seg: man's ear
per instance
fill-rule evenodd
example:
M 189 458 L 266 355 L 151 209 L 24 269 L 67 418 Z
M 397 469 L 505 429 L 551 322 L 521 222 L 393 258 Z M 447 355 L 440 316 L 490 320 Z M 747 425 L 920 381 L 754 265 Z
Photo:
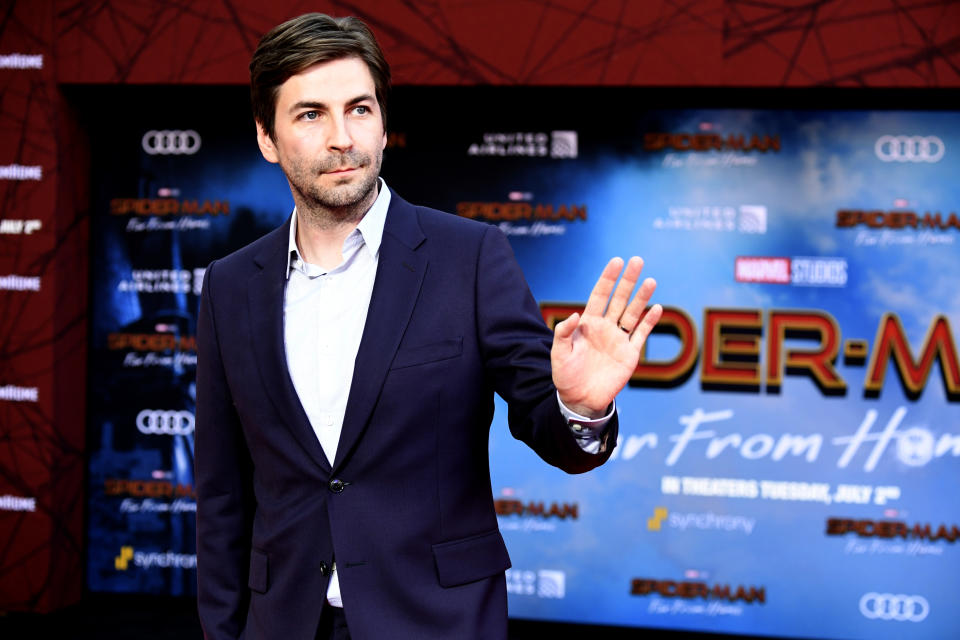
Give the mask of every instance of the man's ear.
M 258 145 L 263 156 L 268 162 L 275 163 L 279 163 L 279 157 L 274 142 L 267 133 L 261 123 L 257 120 L 256 124 Z

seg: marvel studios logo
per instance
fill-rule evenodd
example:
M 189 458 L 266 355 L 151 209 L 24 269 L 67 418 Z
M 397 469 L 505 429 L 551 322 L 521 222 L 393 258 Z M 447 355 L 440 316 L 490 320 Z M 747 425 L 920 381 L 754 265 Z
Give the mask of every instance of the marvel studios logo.
M 788 257 L 766 257 L 740 256 L 735 259 L 735 278 L 736 282 L 779 284 L 791 284 L 797 286 L 814 286 L 841 287 L 845 286 L 848 278 L 848 268 L 846 260 L 842 258 Z
M 565 597 L 565 572 L 556 570 L 542 570 L 534 571 L 528 570 L 508 569 L 505 573 L 507 590 L 510 594 L 535 596 L 542 598 L 561 599 Z

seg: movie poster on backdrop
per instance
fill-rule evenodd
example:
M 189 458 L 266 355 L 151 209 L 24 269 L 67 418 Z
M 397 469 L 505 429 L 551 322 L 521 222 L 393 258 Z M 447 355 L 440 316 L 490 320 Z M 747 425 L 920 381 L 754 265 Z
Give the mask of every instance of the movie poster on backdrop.
M 382 175 L 404 199 L 498 226 L 507 235 L 549 325 L 578 310 L 609 256 L 643 255 L 666 313 L 629 385 L 619 396 L 620 444 L 608 464 L 584 476 L 565 476 L 509 437 L 505 408 L 499 400 L 490 443 L 495 510 L 513 562 L 506 577 L 512 617 L 781 636 L 837 638 L 952 637 L 960 631 L 949 597 L 959 586 L 957 497 L 947 489 L 958 482 L 960 375 L 956 345 L 960 306 L 953 275 L 960 266 L 956 147 L 960 149 L 960 114 L 950 112 L 649 109 L 637 90 L 443 88 L 400 87 L 395 93 Z M 193 594 L 195 574 L 192 474 L 196 307 L 204 266 L 283 222 L 293 208 L 281 173 L 259 157 L 248 113 L 231 114 L 221 106 L 247 100 L 239 88 L 218 88 L 201 101 L 185 93 L 163 109 L 145 109 L 141 125 L 125 127 L 101 112 L 116 142 L 95 159 L 95 179 L 88 583 L 92 590 Z M 452 104 L 464 115 L 461 126 L 439 131 L 429 104 Z M 617 110 L 587 119 L 579 105 L 590 96 Z
M 601 247 L 600 255 L 641 253 L 659 284 L 658 299 L 667 305 L 665 318 L 631 384 L 618 400 L 621 419 L 620 445 L 611 462 L 584 483 L 533 472 L 520 451 L 512 461 L 493 455 L 504 511 L 500 526 L 513 527 L 508 543 L 527 563 L 511 571 L 514 614 L 595 622 L 807 637 L 903 637 L 947 637 L 959 631 L 948 595 L 956 586 L 957 501 L 949 488 L 958 478 L 960 374 L 954 330 L 960 323 L 960 302 L 952 276 L 960 265 L 957 166 L 944 151 L 957 142 L 960 120 L 956 114 L 703 111 L 649 114 L 631 158 L 604 156 L 604 141 L 581 136 L 579 149 L 590 157 L 554 196 L 554 201 L 585 203 L 587 233 L 518 238 L 515 246 L 549 323 L 577 310 L 599 260 L 571 261 L 580 246 Z M 575 520 L 554 514 L 554 503 L 577 505 Z M 497 437 L 493 451 L 516 447 Z M 550 274 L 528 267 L 550 263 Z
M 282 223 L 293 208 L 283 177 L 259 159 L 249 112 L 244 113 L 245 92 L 238 88 L 170 88 L 117 90 L 116 104 L 137 103 L 139 116 L 136 120 L 119 119 L 102 110 L 103 98 L 90 105 L 79 92 L 74 99 L 94 130 L 111 131 L 110 144 L 94 146 L 93 171 L 92 309 L 90 367 L 87 582 L 90 590 L 185 595 L 196 593 L 195 518 L 196 507 L 193 483 L 193 437 L 195 425 L 196 319 L 205 266 Z M 240 105 L 231 110 L 197 106 L 225 103 Z
M 946 488 L 958 482 L 960 373 L 956 344 L 960 306 L 953 275 L 960 266 L 957 175 L 960 165 L 948 152 L 960 142 L 960 114 L 850 111 L 722 110 L 646 111 L 624 91 L 614 100 L 629 117 L 585 121 L 573 110 L 517 117 L 519 100 L 489 98 L 470 103 L 483 116 L 463 131 L 445 133 L 442 150 L 429 129 L 407 128 L 405 158 L 393 183 L 404 190 L 418 181 L 412 170 L 443 156 L 443 168 L 432 184 L 457 184 L 433 206 L 496 225 L 508 235 L 548 324 L 582 308 L 586 294 L 608 256 L 641 254 L 659 285 L 656 297 L 667 309 L 630 386 L 618 398 L 620 444 L 609 464 L 581 478 L 550 469 L 509 435 L 501 403 L 491 434 L 491 457 L 497 513 L 514 565 L 506 574 L 512 616 L 551 620 L 824 638 L 947 637 L 960 632 L 948 594 L 957 588 L 957 497 Z M 537 103 L 562 104 L 546 89 Z

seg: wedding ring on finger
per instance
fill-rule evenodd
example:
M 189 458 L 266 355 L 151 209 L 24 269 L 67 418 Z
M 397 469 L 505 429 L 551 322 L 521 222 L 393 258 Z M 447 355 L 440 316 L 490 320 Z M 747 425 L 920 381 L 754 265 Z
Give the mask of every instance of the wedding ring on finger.
M 631 330 L 623 326 L 622 324 L 618 323 L 618 325 L 617 325 L 619 329 L 628 334 L 632 333 L 631 332 Z

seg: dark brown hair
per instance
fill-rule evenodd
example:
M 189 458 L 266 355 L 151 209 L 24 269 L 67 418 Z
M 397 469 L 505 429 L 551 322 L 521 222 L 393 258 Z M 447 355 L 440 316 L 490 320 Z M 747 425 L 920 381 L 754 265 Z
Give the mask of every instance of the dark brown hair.
M 367 65 L 374 82 L 376 98 L 386 130 L 386 105 L 390 84 L 390 69 L 372 32 L 366 24 L 354 17 L 333 18 L 322 13 L 308 13 L 292 19 L 273 28 L 261 38 L 250 64 L 251 84 L 251 98 L 254 117 L 273 140 L 275 131 L 275 112 L 279 88 L 286 80 L 315 64 L 351 57 L 359 58 Z

